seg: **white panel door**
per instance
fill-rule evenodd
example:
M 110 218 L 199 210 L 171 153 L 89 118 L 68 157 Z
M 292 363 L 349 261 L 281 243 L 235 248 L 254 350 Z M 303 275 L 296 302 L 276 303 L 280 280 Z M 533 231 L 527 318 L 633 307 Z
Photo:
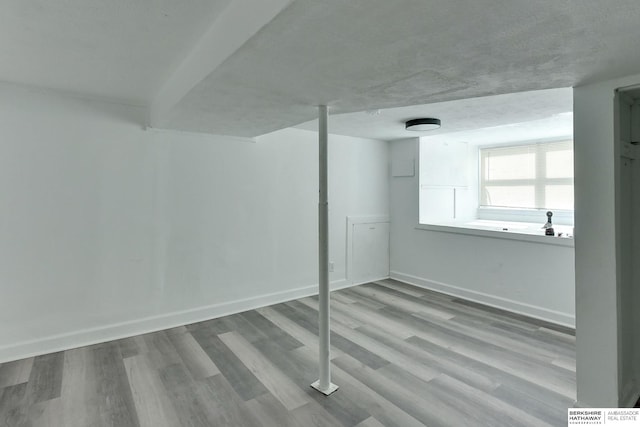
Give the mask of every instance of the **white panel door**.
M 382 223 L 358 223 L 352 224 L 352 260 L 350 274 L 350 279 L 352 283 L 362 283 L 389 277 L 389 222 Z

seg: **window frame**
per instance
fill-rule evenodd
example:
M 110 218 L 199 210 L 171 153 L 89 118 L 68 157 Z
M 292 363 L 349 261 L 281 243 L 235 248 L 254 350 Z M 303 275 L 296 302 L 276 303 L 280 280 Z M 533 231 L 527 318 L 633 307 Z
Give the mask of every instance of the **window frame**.
M 573 216 L 574 209 L 557 209 L 546 206 L 545 186 L 550 185 L 574 185 L 574 177 L 566 178 L 546 178 L 546 154 L 555 151 L 562 151 L 570 148 L 573 153 L 573 140 L 564 138 L 559 140 L 516 143 L 512 144 L 490 145 L 478 147 L 478 218 L 492 219 L 492 216 L 503 214 L 509 217 L 525 216 L 529 213 L 538 216 L 539 212 L 550 210 L 561 213 L 562 217 Z M 516 149 L 525 147 L 529 149 L 533 148 L 535 167 L 535 178 L 486 180 L 486 157 L 492 149 L 494 153 L 500 150 Z M 487 193 L 484 189 L 488 183 L 495 185 L 512 186 L 528 185 L 534 187 L 534 207 L 526 207 L 491 205 L 486 201 Z

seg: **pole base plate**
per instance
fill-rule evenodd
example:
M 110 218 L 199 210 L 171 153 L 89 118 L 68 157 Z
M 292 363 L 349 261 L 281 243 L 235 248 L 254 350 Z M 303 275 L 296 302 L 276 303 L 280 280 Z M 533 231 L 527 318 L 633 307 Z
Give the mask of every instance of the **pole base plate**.
M 325 388 L 320 388 L 320 381 L 317 381 L 313 383 L 312 382 L 311 387 L 323 394 L 328 396 L 329 395 L 336 391 L 339 387 L 333 383 L 329 383 L 329 384 L 328 388 L 324 389 Z

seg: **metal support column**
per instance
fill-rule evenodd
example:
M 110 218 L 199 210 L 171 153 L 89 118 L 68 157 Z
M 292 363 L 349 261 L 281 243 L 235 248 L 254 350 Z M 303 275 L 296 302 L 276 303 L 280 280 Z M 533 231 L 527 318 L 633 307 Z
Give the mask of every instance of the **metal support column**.
M 327 153 L 328 137 L 327 123 L 328 115 L 327 106 L 319 106 L 319 207 L 318 211 L 319 225 L 319 380 L 310 385 L 315 389 L 326 395 L 333 393 L 339 387 L 331 383 L 330 362 L 330 335 L 329 278 L 328 221 L 328 157 Z

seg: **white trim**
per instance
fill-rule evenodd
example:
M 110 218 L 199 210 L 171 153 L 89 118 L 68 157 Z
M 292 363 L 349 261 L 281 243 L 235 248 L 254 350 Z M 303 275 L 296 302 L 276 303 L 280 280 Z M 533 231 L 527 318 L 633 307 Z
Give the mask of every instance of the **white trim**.
M 353 284 L 351 277 L 352 264 L 353 260 L 353 255 L 352 251 L 353 247 L 353 226 L 356 224 L 390 223 L 390 216 L 378 215 L 376 216 L 346 216 L 346 223 L 347 228 L 346 237 L 346 246 L 345 251 L 346 255 L 345 270 L 345 274 L 346 280 Z
M 347 216 L 347 225 L 359 224 L 380 223 L 386 223 L 390 222 L 390 216 L 377 215 L 379 216 Z
M 484 220 L 510 221 L 517 222 L 537 223 L 544 224 L 547 220 L 546 213 L 549 209 L 522 209 L 494 207 L 478 207 L 476 214 L 477 219 Z M 554 226 L 561 225 L 574 226 L 574 210 L 552 210 L 553 214 L 552 221 Z
M 513 240 L 525 242 L 543 244 L 570 247 L 574 247 L 574 239 L 561 237 L 529 234 L 525 234 L 521 232 L 513 231 L 502 231 L 484 230 L 466 227 L 462 224 L 459 226 L 427 224 L 417 224 L 415 228 L 421 230 L 469 235 L 488 238 Z
M 84 329 L 37 339 L 12 344 L 0 347 L 0 363 L 95 344 L 190 324 L 258 308 L 318 294 L 318 284 L 314 285 L 238 300 L 143 318 L 99 327 Z M 354 286 L 343 279 L 331 282 L 331 291 Z
M 211 141 L 223 143 L 232 142 L 251 143 L 255 143 L 257 142 L 256 138 L 234 136 L 230 135 L 208 133 L 200 131 L 193 131 L 177 129 L 161 128 L 149 126 L 145 126 L 145 131 L 159 134 L 176 135 L 182 135 L 196 137 L 204 139 L 209 142 Z
M 461 298 L 504 310 L 568 327 L 575 328 L 575 315 L 556 311 L 485 293 L 461 288 L 456 286 L 414 276 L 395 271 L 390 271 L 390 278 L 401 281 L 409 284 Z
M 342 287 L 345 288 L 352 287 L 361 285 L 375 282 L 385 280 L 390 278 L 390 276 L 385 276 L 387 277 L 372 278 L 374 279 L 364 281 L 360 281 L 355 283 L 350 283 L 348 284 L 350 285 Z
M 615 92 L 622 92 L 631 91 L 635 90 L 640 89 L 640 84 L 634 84 L 630 85 L 621 87 L 615 89 Z
M 343 289 L 349 288 L 356 285 L 352 284 L 345 279 L 341 279 L 334 281 L 330 282 L 330 292 L 331 292 Z M 294 299 L 296 299 L 304 297 L 305 296 L 301 296 L 301 297 L 290 298 L 286 300 L 280 302 L 290 301 Z M 318 292 L 314 292 L 306 296 L 314 295 Z M 271 305 L 275 303 L 271 303 L 267 305 Z M 312 286 L 313 287 L 316 285 Z

